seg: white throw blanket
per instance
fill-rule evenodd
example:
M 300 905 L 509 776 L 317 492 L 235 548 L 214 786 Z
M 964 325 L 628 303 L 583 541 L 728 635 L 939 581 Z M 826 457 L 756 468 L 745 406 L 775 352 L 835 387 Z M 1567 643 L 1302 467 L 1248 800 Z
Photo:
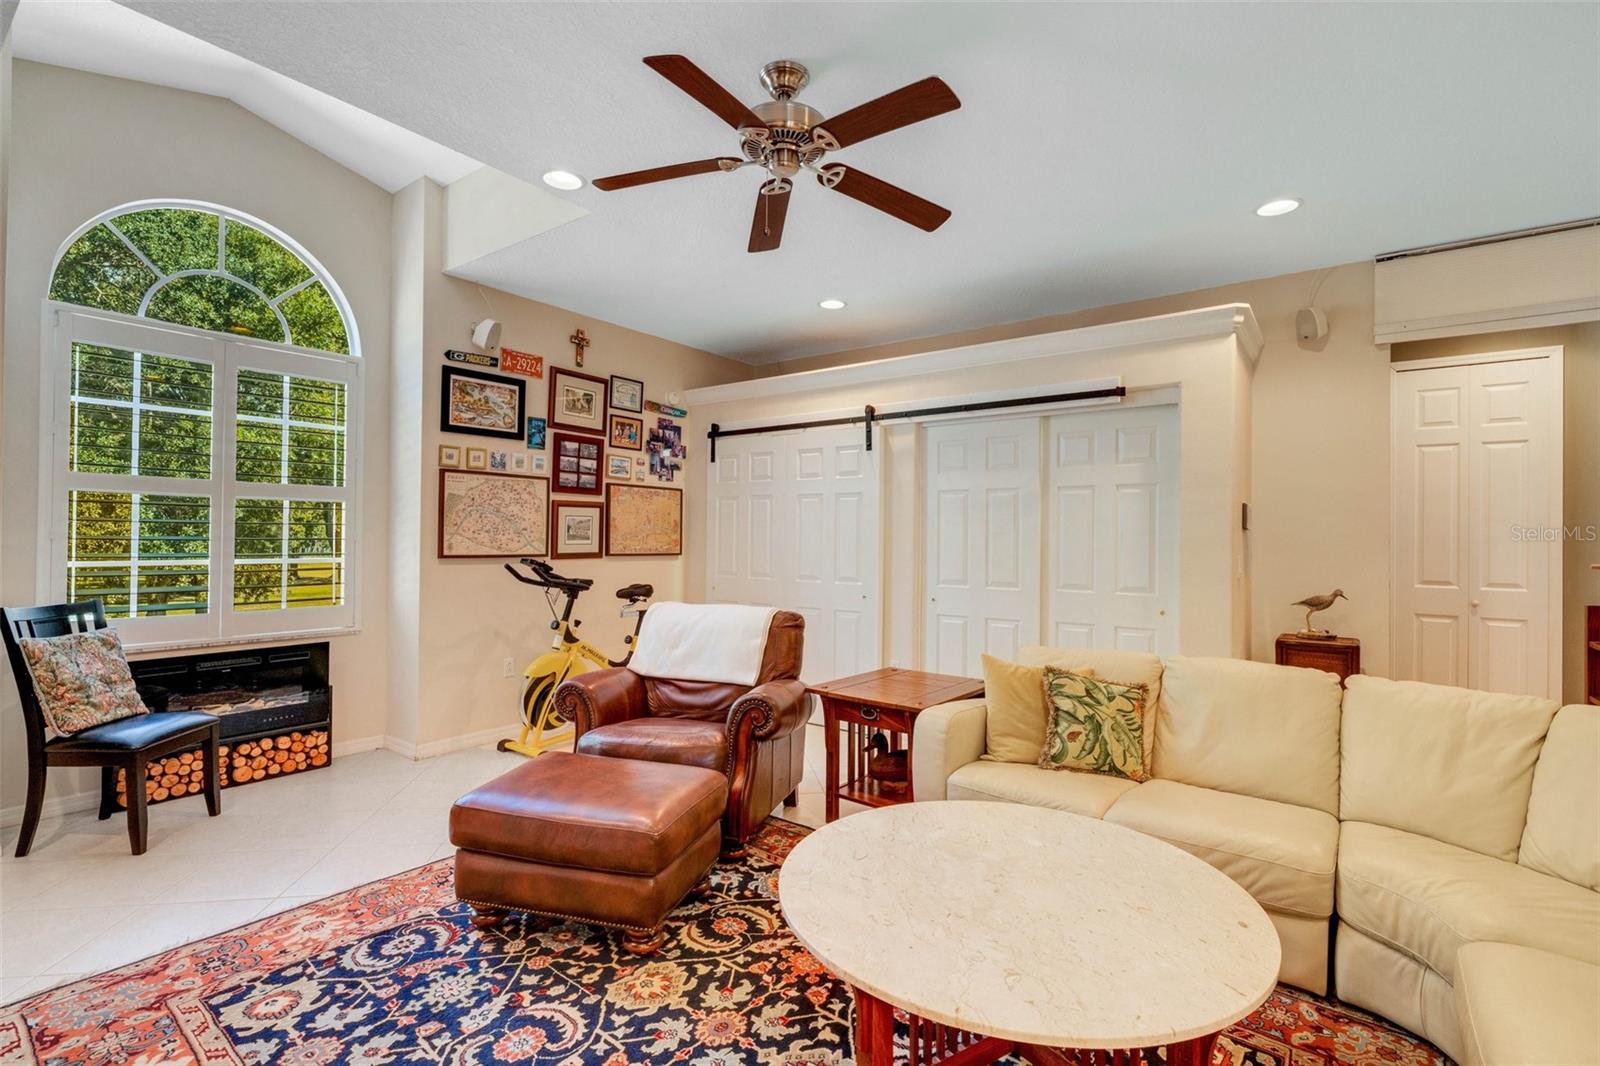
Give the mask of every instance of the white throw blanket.
M 758 677 L 775 608 L 732 604 L 697 604 L 667 602 L 652 604 L 646 612 L 629 668 L 641 676 L 752 685 Z

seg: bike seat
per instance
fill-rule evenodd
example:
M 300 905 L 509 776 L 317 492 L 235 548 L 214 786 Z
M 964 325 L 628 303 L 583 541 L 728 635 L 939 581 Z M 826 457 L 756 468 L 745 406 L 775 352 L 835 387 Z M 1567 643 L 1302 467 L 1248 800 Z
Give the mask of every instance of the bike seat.
M 653 585 L 646 583 L 638 583 L 627 586 L 616 591 L 617 598 L 623 600 L 640 600 L 650 598 L 653 594 Z

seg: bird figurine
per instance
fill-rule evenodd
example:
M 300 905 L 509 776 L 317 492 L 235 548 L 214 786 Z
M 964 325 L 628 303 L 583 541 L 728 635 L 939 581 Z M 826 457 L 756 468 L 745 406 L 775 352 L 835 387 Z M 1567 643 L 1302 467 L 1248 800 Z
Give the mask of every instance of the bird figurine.
M 1305 627 L 1298 635 L 1304 637 L 1328 638 L 1334 635 L 1331 631 L 1314 628 L 1311 617 L 1316 612 L 1328 609 L 1340 598 L 1348 599 L 1341 589 L 1336 588 L 1331 593 L 1311 596 L 1296 602 L 1292 605 L 1306 608 L 1306 618 Z

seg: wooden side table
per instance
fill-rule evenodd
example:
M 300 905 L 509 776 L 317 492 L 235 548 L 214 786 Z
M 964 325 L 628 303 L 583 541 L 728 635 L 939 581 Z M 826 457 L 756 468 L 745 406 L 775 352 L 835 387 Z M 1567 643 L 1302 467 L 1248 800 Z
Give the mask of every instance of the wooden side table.
M 809 687 L 821 700 L 824 712 L 827 761 L 825 785 L 826 822 L 838 819 L 840 798 L 874 808 L 911 801 L 912 793 L 910 758 L 916 714 L 930 706 L 983 695 L 984 683 L 979 679 L 892 668 L 883 668 Z M 884 734 L 890 750 L 907 752 L 907 780 L 902 788 L 885 787 L 868 776 L 867 744 L 874 733 Z M 841 783 L 841 724 L 846 750 L 846 771 Z
M 1344 637 L 1320 638 L 1300 636 L 1294 633 L 1285 633 L 1278 637 L 1276 643 L 1276 664 L 1281 665 L 1313 668 L 1337 674 L 1342 684 L 1350 675 L 1361 673 L 1359 639 Z

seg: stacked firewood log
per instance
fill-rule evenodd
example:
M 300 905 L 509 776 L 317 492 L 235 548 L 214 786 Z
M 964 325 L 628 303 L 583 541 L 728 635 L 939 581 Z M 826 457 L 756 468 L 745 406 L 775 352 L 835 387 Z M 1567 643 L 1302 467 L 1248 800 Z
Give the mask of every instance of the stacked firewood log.
M 325 730 L 311 730 L 220 745 L 221 785 L 228 787 L 327 765 L 331 758 L 329 733 Z M 145 786 L 147 801 L 154 802 L 203 792 L 204 764 L 202 752 L 195 750 L 157 759 L 148 764 Z M 127 806 L 126 774 L 119 770 L 117 776 L 117 798 L 120 806 Z

